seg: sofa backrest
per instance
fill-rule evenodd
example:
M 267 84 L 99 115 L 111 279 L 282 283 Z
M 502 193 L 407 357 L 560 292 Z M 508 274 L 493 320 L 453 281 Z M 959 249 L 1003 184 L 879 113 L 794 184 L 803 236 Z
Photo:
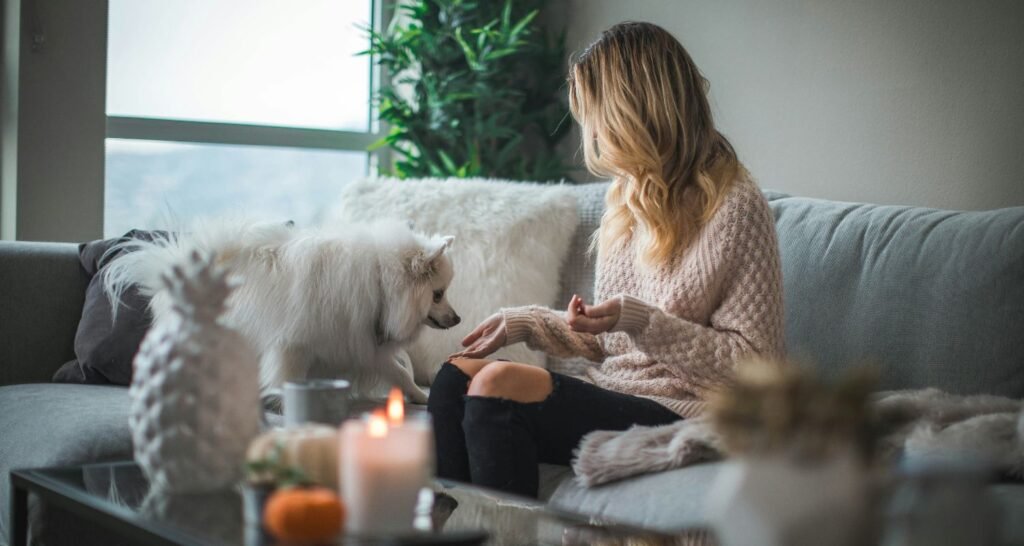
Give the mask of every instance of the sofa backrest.
M 872 365 L 880 371 L 881 389 L 936 387 L 958 393 L 991 393 L 1024 398 L 1024 206 L 983 212 L 959 212 L 910 207 L 882 206 L 793 197 L 766 190 L 776 220 L 783 270 L 786 341 L 790 355 L 832 376 L 855 365 Z M 562 275 L 562 302 L 575 292 L 593 300 L 593 264 L 585 252 L 590 236 L 599 224 L 607 183 L 578 185 L 580 224 Z
M 1024 241 L 1024 206 L 981 212 L 960 212 L 911 207 L 845 203 L 794 197 L 780 197 L 772 200 L 782 255 L 788 351 L 795 357 L 805 357 L 831 373 L 862 362 L 878 367 L 882 389 L 933 387 L 962 394 L 987 393 L 1024 398 Z
M 57 368 L 74 357 L 73 342 L 82 310 L 87 281 L 86 275 L 79 262 L 77 245 L 68 243 L 29 243 L 0 241 L 0 385 L 49 381 Z

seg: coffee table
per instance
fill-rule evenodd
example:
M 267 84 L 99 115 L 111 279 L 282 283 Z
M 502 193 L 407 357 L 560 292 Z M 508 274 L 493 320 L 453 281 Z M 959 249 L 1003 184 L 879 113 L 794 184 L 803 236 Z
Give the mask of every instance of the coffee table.
M 47 504 L 76 514 L 120 544 L 154 544 L 199 545 L 217 544 L 254 546 L 275 543 L 260 531 L 258 524 L 246 523 L 243 513 L 243 496 L 240 488 L 202 495 L 157 495 L 150 492 L 148 483 L 140 469 L 132 461 L 12 472 L 11 545 L 26 545 L 28 494 L 37 495 Z M 671 545 L 707 543 L 708 537 L 701 529 L 670 535 L 607 522 L 595 521 L 583 516 L 554 510 L 539 502 L 465 484 L 441 481 L 434 484 L 435 498 L 431 518 L 437 531 L 415 540 L 340 538 L 335 544 L 534 544 Z

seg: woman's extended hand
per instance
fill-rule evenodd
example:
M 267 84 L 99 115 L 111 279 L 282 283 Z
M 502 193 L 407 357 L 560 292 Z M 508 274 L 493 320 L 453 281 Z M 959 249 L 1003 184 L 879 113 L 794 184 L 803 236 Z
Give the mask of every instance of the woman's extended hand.
M 450 356 L 449 358 L 461 357 L 466 358 L 483 358 L 504 347 L 507 339 L 505 320 L 503 314 L 499 312 L 486 319 L 464 338 L 461 343 L 465 349 Z
M 621 298 L 613 297 L 598 305 L 586 305 L 578 295 L 574 295 L 568 306 L 567 317 L 568 324 L 573 331 L 595 334 L 599 334 L 609 331 L 617 324 L 621 311 Z

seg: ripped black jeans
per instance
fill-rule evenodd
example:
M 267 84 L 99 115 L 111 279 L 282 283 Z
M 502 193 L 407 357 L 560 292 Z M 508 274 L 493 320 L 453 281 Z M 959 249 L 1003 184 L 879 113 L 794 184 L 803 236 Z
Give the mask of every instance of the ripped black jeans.
M 466 395 L 470 377 L 457 367 L 445 362 L 431 386 L 428 404 L 435 432 L 437 473 L 440 478 L 466 482 L 531 497 L 537 497 L 539 481 L 538 463 L 568 465 L 582 437 L 595 430 L 624 430 L 633 425 L 661 425 L 680 420 L 679 416 L 651 400 L 607 390 L 569 376 L 552 373 L 553 392 L 542 402 L 522 403 L 504 399 Z

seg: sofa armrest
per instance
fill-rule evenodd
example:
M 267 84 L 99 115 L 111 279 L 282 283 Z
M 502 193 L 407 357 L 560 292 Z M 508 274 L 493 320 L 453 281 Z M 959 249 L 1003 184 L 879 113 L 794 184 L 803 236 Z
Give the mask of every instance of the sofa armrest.
M 64 363 L 74 358 L 73 346 L 75 334 L 82 310 L 88 279 L 79 262 L 77 245 L 69 243 L 45 243 L 0 241 L 0 342 L 0 385 L 49 381 L 56 370 Z

